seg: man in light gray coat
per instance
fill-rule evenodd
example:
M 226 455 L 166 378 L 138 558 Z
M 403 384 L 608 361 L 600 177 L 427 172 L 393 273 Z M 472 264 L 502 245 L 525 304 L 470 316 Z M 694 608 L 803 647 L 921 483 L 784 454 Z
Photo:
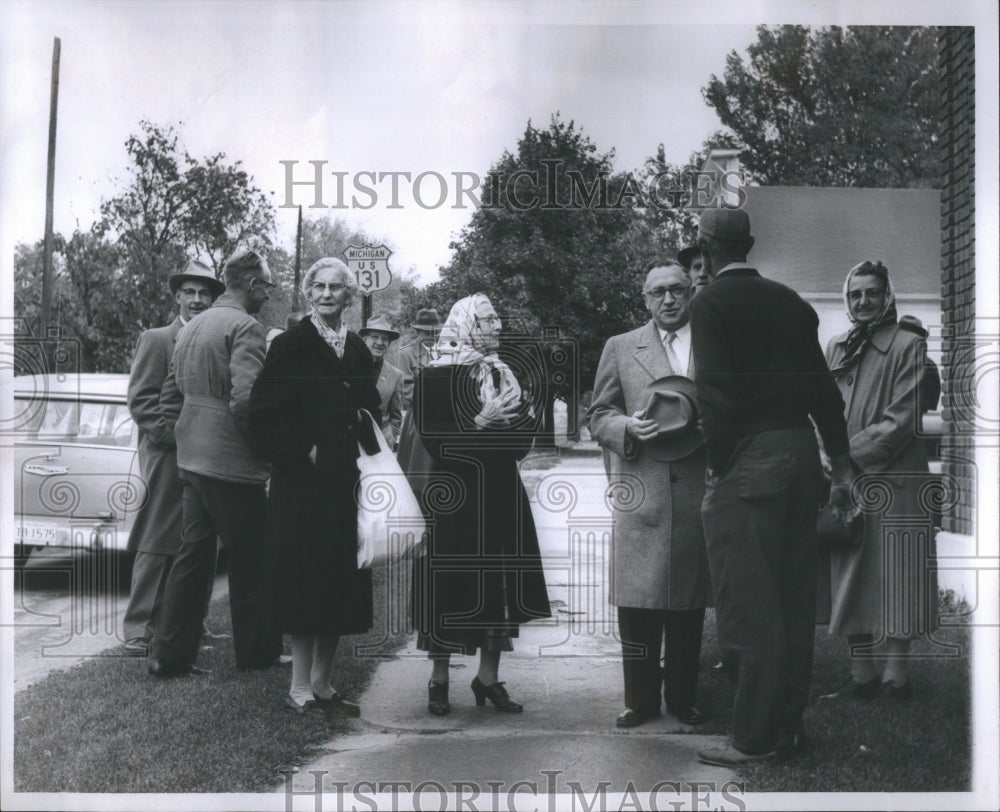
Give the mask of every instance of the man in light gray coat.
M 644 415 L 653 383 L 668 376 L 693 377 L 688 308 L 692 294 L 692 284 L 684 267 L 668 259 L 651 264 L 642 291 L 652 319 L 637 330 L 613 337 L 606 344 L 596 372 L 593 401 L 588 411 L 591 433 L 609 455 L 611 485 L 616 493 L 612 544 L 611 603 L 618 607 L 619 632 L 622 643 L 626 710 L 617 718 L 618 727 L 634 727 L 660 715 L 661 684 L 668 713 L 691 725 L 704 719 L 695 702 L 704 610 L 711 602 L 711 585 L 700 514 L 706 464 L 705 452 L 696 435 L 694 450 L 682 458 L 666 462 L 653 452 L 661 426 Z M 665 668 L 660 670 L 661 647 L 665 653 Z
M 227 551 L 234 647 L 238 669 L 263 668 L 277 663 L 281 652 L 281 637 L 268 603 L 270 591 L 266 583 L 265 527 L 266 483 L 270 466 L 256 453 L 247 430 L 250 391 L 264 363 L 265 329 L 253 316 L 266 302 L 274 285 L 265 258 L 253 250 L 242 250 L 228 259 L 223 273 L 228 291 L 218 298 L 212 308 L 182 330 L 177 339 L 170 372 L 164 384 L 160 403 L 177 441 L 177 462 L 183 484 L 183 543 L 168 577 L 161 623 L 157 625 L 148 669 L 153 676 L 166 677 L 200 672 L 195 666 L 201 625 L 197 599 L 211 575 L 218 535 Z
M 169 276 L 168 285 L 179 306 L 178 316 L 168 325 L 143 332 L 139 339 L 131 369 L 127 399 L 129 411 L 139 430 L 138 457 L 147 497 L 139 510 L 128 541 L 128 551 L 135 553 L 129 601 L 123 621 L 126 653 L 145 657 L 159 610 L 168 573 L 181 544 L 181 508 L 182 488 L 178 473 L 174 436 L 160 410 L 160 398 L 178 332 L 196 316 L 208 309 L 225 288 L 208 267 L 193 259 L 183 270 Z M 210 583 L 202 608 L 203 615 L 212 591 Z

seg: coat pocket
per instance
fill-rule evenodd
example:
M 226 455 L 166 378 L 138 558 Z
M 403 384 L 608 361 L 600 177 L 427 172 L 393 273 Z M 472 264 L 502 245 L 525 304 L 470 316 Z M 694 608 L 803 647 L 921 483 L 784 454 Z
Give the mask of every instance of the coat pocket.
M 747 500 L 759 500 L 775 498 L 789 490 L 792 462 L 790 454 L 785 449 L 749 448 L 742 453 L 737 463 L 738 483 L 738 491 L 740 498 Z

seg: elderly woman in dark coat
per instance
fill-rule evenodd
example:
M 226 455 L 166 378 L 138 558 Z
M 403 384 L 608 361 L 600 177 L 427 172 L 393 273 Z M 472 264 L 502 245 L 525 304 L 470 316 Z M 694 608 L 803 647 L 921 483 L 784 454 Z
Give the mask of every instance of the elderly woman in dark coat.
M 374 452 L 378 447 L 369 421 L 358 413 L 362 408 L 378 419 L 380 401 L 374 384 L 372 356 L 362 339 L 347 329 L 341 317 L 358 289 L 353 275 L 339 259 L 325 258 L 315 263 L 304 276 L 301 288 L 312 308 L 311 314 L 274 339 L 251 395 L 250 423 L 256 445 L 272 465 L 268 502 L 268 524 L 277 559 L 277 604 L 283 632 L 292 635 L 292 683 L 286 705 L 301 712 L 317 703 L 356 716 L 360 709 L 340 697 L 331 683 L 332 662 L 341 635 L 367 632 L 372 623 L 371 571 L 357 568 L 357 508 L 354 494 L 359 478 L 357 463 L 359 437 Z
M 912 690 L 906 667 L 911 638 L 936 629 L 937 586 L 930 560 L 934 554 L 933 532 L 919 493 L 927 482 L 928 466 L 923 440 L 916 436 L 921 417 L 918 386 L 927 352 L 922 333 L 897 322 L 894 291 L 887 269 L 881 262 L 863 262 L 851 269 L 844 283 L 844 299 L 854 329 L 830 341 L 826 358 L 844 399 L 851 457 L 856 469 L 855 501 L 860 501 L 864 529 L 862 542 L 857 548 L 831 549 L 831 634 L 845 635 L 852 651 L 852 682 L 847 692 L 861 698 L 872 698 L 882 690 L 897 698 L 907 698 Z M 887 650 L 887 664 L 881 676 L 876 672 L 871 652 L 884 639 Z
M 480 652 L 479 672 L 471 685 L 478 706 L 489 699 L 499 711 L 520 712 L 523 706 L 511 700 L 498 674 L 501 651 L 510 651 L 520 623 L 551 616 L 535 527 L 527 496 L 519 477 L 517 462 L 530 451 L 540 412 L 531 395 L 542 389 L 518 378 L 498 352 L 501 322 L 488 298 L 480 292 L 454 304 L 435 347 L 436 359 L 417 376 L 412 404 L 415 426 L 432 459 L 432 472 L 422 496 L 429 515 L 430 542 L 428 552 L 414 567 L 413 616 L 418 632 L 418 648 L 427 651 L 433 663 L 428 708 L 435 716 L 449 713 L 448 674 L 450 654 Z

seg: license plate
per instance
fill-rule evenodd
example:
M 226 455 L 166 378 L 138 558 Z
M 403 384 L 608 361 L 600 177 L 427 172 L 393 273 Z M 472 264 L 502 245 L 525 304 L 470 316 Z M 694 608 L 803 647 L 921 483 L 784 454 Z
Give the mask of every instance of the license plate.
M 42 544 L 54 544 L 58 538 L 59 525 L 56 523 L 22 521 L 17 527 L 17 536 L 19 541 L 27 543 Z

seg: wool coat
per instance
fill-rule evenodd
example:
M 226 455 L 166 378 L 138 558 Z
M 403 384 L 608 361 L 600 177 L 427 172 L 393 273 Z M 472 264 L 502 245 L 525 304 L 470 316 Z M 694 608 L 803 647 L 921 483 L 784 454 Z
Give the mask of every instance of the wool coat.
M 283 632 L 295 634 L 347 634 L 367 632 L 372 622 L 372 571 L 357 569 L 357 526 L 358 444 L 361 440 L 370 453 L 378 450 L 370 421 L 358 415 L 361 408 L 379 420 L 379 400 L 374 380 L 374 361 L 364 341 L 348 331 L 342 359 L 337 357 L 308 318 L 273 340 L 263 368 L 252 389 L 249 410 L 250 429 L 258 450 L 271 463 L 267 523 L 276 562 L 278 612 Z M 316 447 L 315 462 L 310 459 L 311 448 Z
M 635 330 L 609 339 L 602 354 L 595 379 L 593 400 L 588 411 L 591 435 L 610 455 L 610 480 L 614 496 L 610 600 L 616 606 L 666 610 L 696 609 L 712 605 L 712 590 L 701 518 L 701 506 L 705 488 L 706 454 L 703 446 L 677 462 L 663 462 L 652 459 L 638 442 L 626 437 L 625 426 L 631 414 L 647 405 L 639 399 L 648 383 L 673 373 L 654 321 Z
M 934 537 L 929 505 L 921 504 L 920 491 L 930 481 L 924 441 L 916 435 L 922 422 L 918 389 L 927 348 L 923 338 L 893 323 L 877 329 L 857 364 L 835 378 L 845 402 L 851 460 L 862 474 L 855 490 L 860 492 L 864 529 L 862 544 L 856 549 L 830 549 L 831 610 L 830 633 L 842 635 L 870 633 L 878 640 L 884 635 L 907 639 L 936 628 L 937 586 L 933 567 Z M 825 353 L 831 369 L 843 359 L 847 333 L 832 339 Z
M 161 408 L 173 430 L 177 444 L 177 466 L 183 470 L 226 481 L 242 484 L 263 484 L 268 478 L 268 466 L 255 450 L 250 440 L 247 416 L 251 388 L 262 367 L 266 345 L 264 328 L 243 306 L 233 294 L 226 292 L 219 296 L 211 307 L 189 323 L 178 335 L 171 364 L 161 395 Z
M 414 567 L 412 615 L 418 631 L 444 645 L 464 646 L 488 628 L 511 628 L 534 619 L 551 616 L 536 530 L 527 496 L 516 465 L 531 449 L 538 421 L 525 414 L 518 430 L 476 428 L 473 418 L 481 407 L 474 365 L 428 366 L 417 376 L 412 404 L 414 425 L 431 459 L 432 471 L 423 494 L 430 530 L 428 553 Z
M 177 554 L 181 544 L 181 519 L 182 487 L 179 477 L 173 431 L 160 410 L 161 389 L 166 378 L 177 335 L 183 324 L 177 316 L 169 325 L 145 331 L 140 335 L 131 368 L 127 397 L 129 411 L 138 428 L 138 460 L 145 491 L 145 498 L 138 510 L 127 544 L 128 551 L 170 555 Z
M 394 447 L 398 441 L 402 422 L 402 397 L 403 373 L 395 366 L 384 359 L 381 364 L 376 366 L 377 381 L 376 386 L 380 399 L 381 420 L 383 433 L 390 447 Z

